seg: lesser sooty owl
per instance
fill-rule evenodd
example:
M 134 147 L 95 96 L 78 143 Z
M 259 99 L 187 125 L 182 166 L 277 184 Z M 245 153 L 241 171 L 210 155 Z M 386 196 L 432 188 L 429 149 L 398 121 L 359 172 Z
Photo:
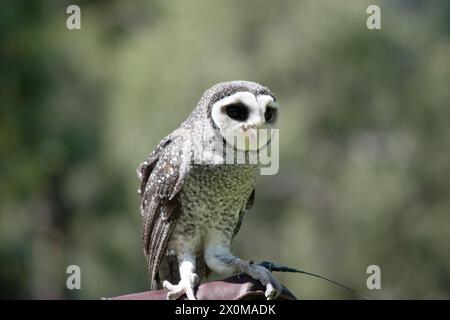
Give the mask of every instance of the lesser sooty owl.
M 176 299 L 185 293 L 189 299 L 195 299 L 194 287 L 212 271 L 225 275 L 244 273 L 261 282 L 266 288 L 267 299 L 275 298 L 283 288 L 265 267 L 235 257 L 230 251 L 230 245 L 240 227 L 245 212 L 252 207 L 255 196 L 255 180 L 258 173 L 258 164 L 247 162 L 237 162 L 239 158 L 248 159 L 249 155 L 258 153 L 270 144 L 271 134 L 266 135 L 266 141 L 260 141 L 258 134 L 261 128 L 274 128 L 279 108 L 274 95 L 268 88 L 257 83 L 245 81 L 231 81 L 217 84 L 205 92 L 189 117 L 174 131 L 162 140 L 146 161 L 139 165 L 137 172 L 140 181 L 141 209 L 143 220 L 143 238 L 152 290 L 164 288 L 168 291 L 167 299 Z M 237 145 L 238 138 L 243 138 L 246 143 Z M 234 161 L 226 161 L 226 157 L 231 154 Z

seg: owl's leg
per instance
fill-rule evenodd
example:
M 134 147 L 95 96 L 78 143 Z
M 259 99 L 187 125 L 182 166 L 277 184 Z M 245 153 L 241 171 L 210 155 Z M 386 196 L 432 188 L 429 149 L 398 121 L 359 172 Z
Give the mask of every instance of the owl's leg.
M 209 268 L 221 274 L 239 274 L 244 273 L 261 282 L 262 285 L 266 287 L 265 295 L 267 299 L 274 299 L 282 292 L 283 288 L 281 284 L 273 276 L 269 270 L 261 266 L 240 259 L 231 254 L 227 245 L 211 245 L 206 248 L 205 253 L 205 261 Z
M 186 294 L 189 300 L 196 300 L 194 292 L 194 288 L 198 281 L 198 276 L 194 273 L 195 269 L 195 256 L 191 254 L 182 254 L 178 255 L 179 265 L 180 278 L 180 282 L 176 285 L 172 284 L 168 281 L 163 281 L 163 287 L 169 291 L 167 295 L 167 300 L 175 300 L 184 294 Z

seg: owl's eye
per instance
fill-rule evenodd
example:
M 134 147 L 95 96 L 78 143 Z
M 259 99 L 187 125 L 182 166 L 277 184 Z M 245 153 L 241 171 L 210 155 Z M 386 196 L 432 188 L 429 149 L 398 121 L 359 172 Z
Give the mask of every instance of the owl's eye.
M 244 104 L 240 103 L 235 103 L 237 104 L 232 104 L 225 107 L 225 111 L 228 116 L 233 119 L 239 121 L 243 121 L 247 120 L 249 115 L 249 111 L 248 109 Z
M 264 116 L 267 123 L 272 123 L 276 120 L 277 114 L 277 110 L 275 108 L 268 106 L 267 105 Z

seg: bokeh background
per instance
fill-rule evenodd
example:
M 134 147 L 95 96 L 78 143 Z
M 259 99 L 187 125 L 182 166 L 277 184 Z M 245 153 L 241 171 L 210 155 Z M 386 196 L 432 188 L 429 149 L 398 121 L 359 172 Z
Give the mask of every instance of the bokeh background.
M 72 1 L 2 0 L 0 10 L 0 298 L 49 298 L 90 299 L 149 290 L 141 241 L 141 221 L 135 169 L 160 140 L 186 118 L 205 89 L 218 82 L 236 79 L 254 80 L 272 88 L 280 103 L 280 170 L 277 175 L 259 177 L 255 203 L 232 246 L 235 253 L 244 259 L 269 260 L 328 276 L 375 299 L 402 298 L 450 298 L 450 63 L 450 1 L 261 1 L 180 1 Z M 321 280 L 301 275 L 279 274 L 279 278 L 301 299 L 353 299 L 348 293 Z M 382 12 L 382 30 L 371 31 L 366 28 L 367 5 L 379 4 Z M 81 291 L 66 289 L 66 266 L 74 264 L 82 269 Z M 366 267 L 373 264 L 380 266 L 382 290 L 366 289 Z M 66 29 L 67 5 L 78 4 L 81 8 L 81 30 Z

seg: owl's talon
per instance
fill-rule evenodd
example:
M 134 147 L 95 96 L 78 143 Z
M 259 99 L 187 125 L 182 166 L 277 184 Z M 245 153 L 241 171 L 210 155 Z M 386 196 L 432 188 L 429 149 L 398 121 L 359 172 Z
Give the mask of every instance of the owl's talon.
M 253 264 L 249 264 L 250 268 L 248 274 L 256 280 L 260 281 L 262 285 L 266 287 L 265 295 L 267 300 L 271 300 L 275 299 L 280 295 L 283 290 L 283 286 L 279 282 L 272 274 L 269 270 L 261 266 Z
M 277 293 L 277 292 L 271 283 L 268 283 L 266 286 L 265 297 L 266 295 L 267 300 L 270 300 L 275 299 L 278 294 Z
M 194 290 L 195 282 L 197 281 L 198 277 L 199 276 L 193 275 L 190 280 L 191 281 L 181 281 L 176 285 L 171 284 L 170 282 L 166 281 L 163 282 L 163 288 L 169 291 L 167 294 L 167 300 L 176 300 L 182 296 L 183 294 L 187 294 L 186 295 L 189 300 L 196 300 L 195 293 L 194 295 Z

